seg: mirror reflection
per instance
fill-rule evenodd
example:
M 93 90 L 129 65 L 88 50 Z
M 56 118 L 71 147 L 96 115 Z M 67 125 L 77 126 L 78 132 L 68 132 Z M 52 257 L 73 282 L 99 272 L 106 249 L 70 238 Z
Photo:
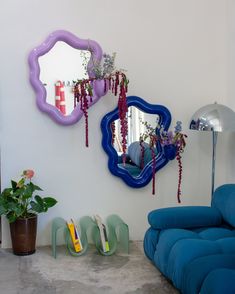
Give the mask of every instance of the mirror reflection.
M 150 148 L 151 144 L 150 138 L 149 134 L 153 132 L 156 133 L 156 129 L 159 124 L 159 115 L 146 113 L 134 106 L 128 106 L 128 125 L 127 146 L 127 150 L 126 159 L 123 163 L 123 156 L 121 140 L 122 140 L 121 133 L 121 127 L 120 120 L 118 119 L 114 121 L 113 130 L 113 140 L 112 144 L 118 155 L 118 167 L 123 168 L 127 170 L 131 176 L 135 177 L 139 176 L 141 172 L 148 163 L 152 161 L 152 152 Z M 157 154 L 157 149 L 153 148 L 156 156 Z
M 88 78 L 87 65 L 91 57 L 91 52 L 87 50 L 79 50 L 72 47 L 66 43 L 62 41 L 58 41 L 54 46 L 48 53 L 44 55 L 39 57 L 40 73 L 40 80 L 44 85 L 47 93 L 46 98 L 46 102 L 54 106 L 65 116 L 70 115 L 75 107 L 74 99 L 73 90 L 74 85 L 78 79 L 84 79 Z

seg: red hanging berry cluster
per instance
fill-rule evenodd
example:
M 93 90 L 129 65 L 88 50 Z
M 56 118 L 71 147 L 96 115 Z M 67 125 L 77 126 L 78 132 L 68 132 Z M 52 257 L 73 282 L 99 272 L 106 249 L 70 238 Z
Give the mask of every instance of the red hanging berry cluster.
M 153 135 L 151 135 L 150 138 L 150 145 L 152 161 L 152 195 L 155 195 L 155 190 L 156 174 L 156 157 L 155 150 L 157 142 L 157 136 Z
M 122 143 L 123 155 L 124 153 L 123 160 L 125 164 L 125 156 L 127 148 L 127 141 L 128 125 L 127 116 L 128 108 L 126 98 L 126 94 L 128 90 L 128 84 L 129 82 L 124 73 L 118 71 L 104 78 L 104 92 L 106 92 L 107 88 L 112 91 L 115 96 L 119 95 L 118 102 L 118 108 L 121 127 Z M 90 146 L 89 145 L 88 140 L 88 107 L 89 109 L 88 96 L 91 104 L 93 95 L 92 82 L 97 78 L 88 78 L 90 79 L 85 79 L 77 82 L 74 87 L 74 109 L 77 105 L 77 103 L 80 103 L 80 107 L 84 114 L 85 118 L 85 135 L 86 147 Z
M 179 134 L 179 137 L 177 141 L 177 150 L 176 159 L 178 162 L 178 182 L 177 197 L 178 203 L 181 203 L 181 198 L 180 200 L 181 192 L 182 174 L 183 170 L 182 161 L 181 153 L 183 153 L 184 149 L 184 148 L 186 145 L 185 139 L 183 138 L 187 138 L 187 135 L 183 134 Z
M 128 111 L 126 96 L 128 89 L 128 81 L 125 74 L 121 72 L 117 71 L 106 79 L 105 86 L 107 82 L 109 87 L 110 88 L 115 96 L 119 95 L 118 100 L 118 111 L 120 122 L 122 142 L 121 141 L 123 156 L 123 164 L 125 164 L 126 158 L 127 145 L 128 123 L 127 115 Z M 119 89 L 119 94 L 118 92 Z
M 176 158 L 178 162 L 178 166 L 179 170 L 178 171 L 179 175 L 178 173 L 178 182 L 177 197 L 178 203 L 181 203 L 181 199 L 180 198 L 181 194 L 181 190 L 182 174 L 182 164 L 180 152 L 178 150 L 176 157 Z
M 84 114 L 85 118 L 85 144 L 87 148 L 89 146 L 88 137 L 88 110 L 89 106 L 88 101 L 88 96 L 90 100 L 90 104 L 92 101 L 92 96 L 93 96 L 91 84 L 94 79 L 95 78 L 89 78 L 91 79 L 87 79 L 80 81 L 77 82 L 74 87 L 74 107 L 76 107 L 77 103 L 80 103 L 80 107 Z
M 116 126 L 115 128 L 115 123 L 114 120 L 111 124 L 111 128 L 112 140 L 112 145 L 114 145 L 115 139 L 115 132 Z
M 154 149 L 155 148 L 151 147 L 152 163 L 152 195 L 155 195 L 155 179 L 156 175 L 155 171 L 156 165 L 156 158 L 155 154 Z

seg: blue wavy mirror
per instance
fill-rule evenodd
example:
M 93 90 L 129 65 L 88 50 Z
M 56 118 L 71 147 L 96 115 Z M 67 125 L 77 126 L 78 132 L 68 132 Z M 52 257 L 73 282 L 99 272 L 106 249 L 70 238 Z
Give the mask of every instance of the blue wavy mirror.
M 149 127 L 154 128 L 156 135 L 159 130 L 156 126 L 160 126 L 165 131 L 167 131 L 171 122 L 171 115 L 168 109 L 161 105 L 156 105 L 150 104 L 141 98 L 136 96 L 127 96 L 128 114 L 128 124 L 127 147 L 127 152 L 125 156 L 126 160 L 123 163 L 123 153 L 122 151 L 120 123 L 118 112 L 118 107 L 104 116 L 101 122 L 102 138 L 102 146 L 108 156 L 108 167 L 112 174 L 119 177 L 128 185 L 135 188 L 139 188 L 145 186 L 152 180 L 153 168 L 151 152 L 149 146 L 149 142 L 145 140 L 143 135 L 147 132 Z M 156 157 L 155 172 L 165 166 L 169 160 L 166 157 L 160 142 L 157 142 L 155 150 Z M 144 155 L 141 150 L 140 137 L 144 146 Z

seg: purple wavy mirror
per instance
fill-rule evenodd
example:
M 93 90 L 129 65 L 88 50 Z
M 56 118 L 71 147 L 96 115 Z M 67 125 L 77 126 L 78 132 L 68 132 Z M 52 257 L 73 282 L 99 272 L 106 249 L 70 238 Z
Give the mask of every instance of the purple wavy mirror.
M 60 108 L 56 107 L 56 100 L 58 96 L 57 89 L 62 89 L 63 97 L 65 94 L 65 87 L 69 86 L 72 90 L 72 84 L 78 79 L 94 77 L 93 66 L 102 60 L 102 50 L 99 44 L 92 40 L 81 39 L 69 32 L 61 29 L 50 34 L 43 43 L 31 51 L 28 58 L 30 70 L 30 82 L 36 93 L 36 103 L 40 110 L 48 114 L 56 122 L 63 125 L 70 125 L 74 124 L 83 116 L 83 112 L 81 109 L 79 104 L 72 107 L 70 112 L 66 114 Z M 80 67 L 76 67 L 72 72 L 77 72 L 73 78 L 73 80 L 61 80 L 61 76 L 65 67 L 68 67 L 69 62 L 72 62 L 76 66 L 75 57 L 73 56 L 79 56 L 80 52 L 80 59 L 82 63 L 83 71 L 85 71 L 83 77 L 79 76 Z M 96 103 L 101 97 L 105 95 L 104 88 L 104 80 L 95 80 L 93 83 L 93 93 L 92 100 L 89 99 L 89 107 Z M 55 74 L 51 75 L 48 74 L 51 68 L 55 69 L 59 68 L 60 77 L 59 75 L 56 80 L 45 81 L 42 77 L 42 72 L 46 73 L 47 77 L 51 77 L 55 78 Z M 53 57 L 53 55 L 62 54 L 61 47 L 67 47 L 74 51 L 59 58 Z M 54 92 L 54 103 L 48 101 L 49 95 L 51 99 L 51 90 L 48 89 L 48 84 Z M 47 54 L 51 59 L 50 63 L 48 61 L 44 62 L 43 61 Z M 45 67 L 42 71 L 42 64 L 49 66 L 50 68 Z

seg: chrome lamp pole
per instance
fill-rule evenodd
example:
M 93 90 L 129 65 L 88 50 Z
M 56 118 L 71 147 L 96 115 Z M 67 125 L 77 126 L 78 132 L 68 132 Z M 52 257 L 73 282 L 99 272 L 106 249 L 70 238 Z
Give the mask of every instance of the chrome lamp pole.
M 215 175 L 215 168 L 216 152 L 216 148 L 218 133 L 217 131 L 212 131 L 212 177 L 211 194 L 211 200 L 213 197 L 214 191 Z
M 225 131 L 235 132 L 235 112 L 228 107 L 221 104 L 214 103 L 204 106 L 195 112 L 191 119 L 190 123 L 189 128 L 193 130 L 204 131 L 212 131 L 212 169 L 211 192 L 211 200 L 213 199 L 215 179 L 215 172 L 216 152 L 216 148 L 218 133 Z

